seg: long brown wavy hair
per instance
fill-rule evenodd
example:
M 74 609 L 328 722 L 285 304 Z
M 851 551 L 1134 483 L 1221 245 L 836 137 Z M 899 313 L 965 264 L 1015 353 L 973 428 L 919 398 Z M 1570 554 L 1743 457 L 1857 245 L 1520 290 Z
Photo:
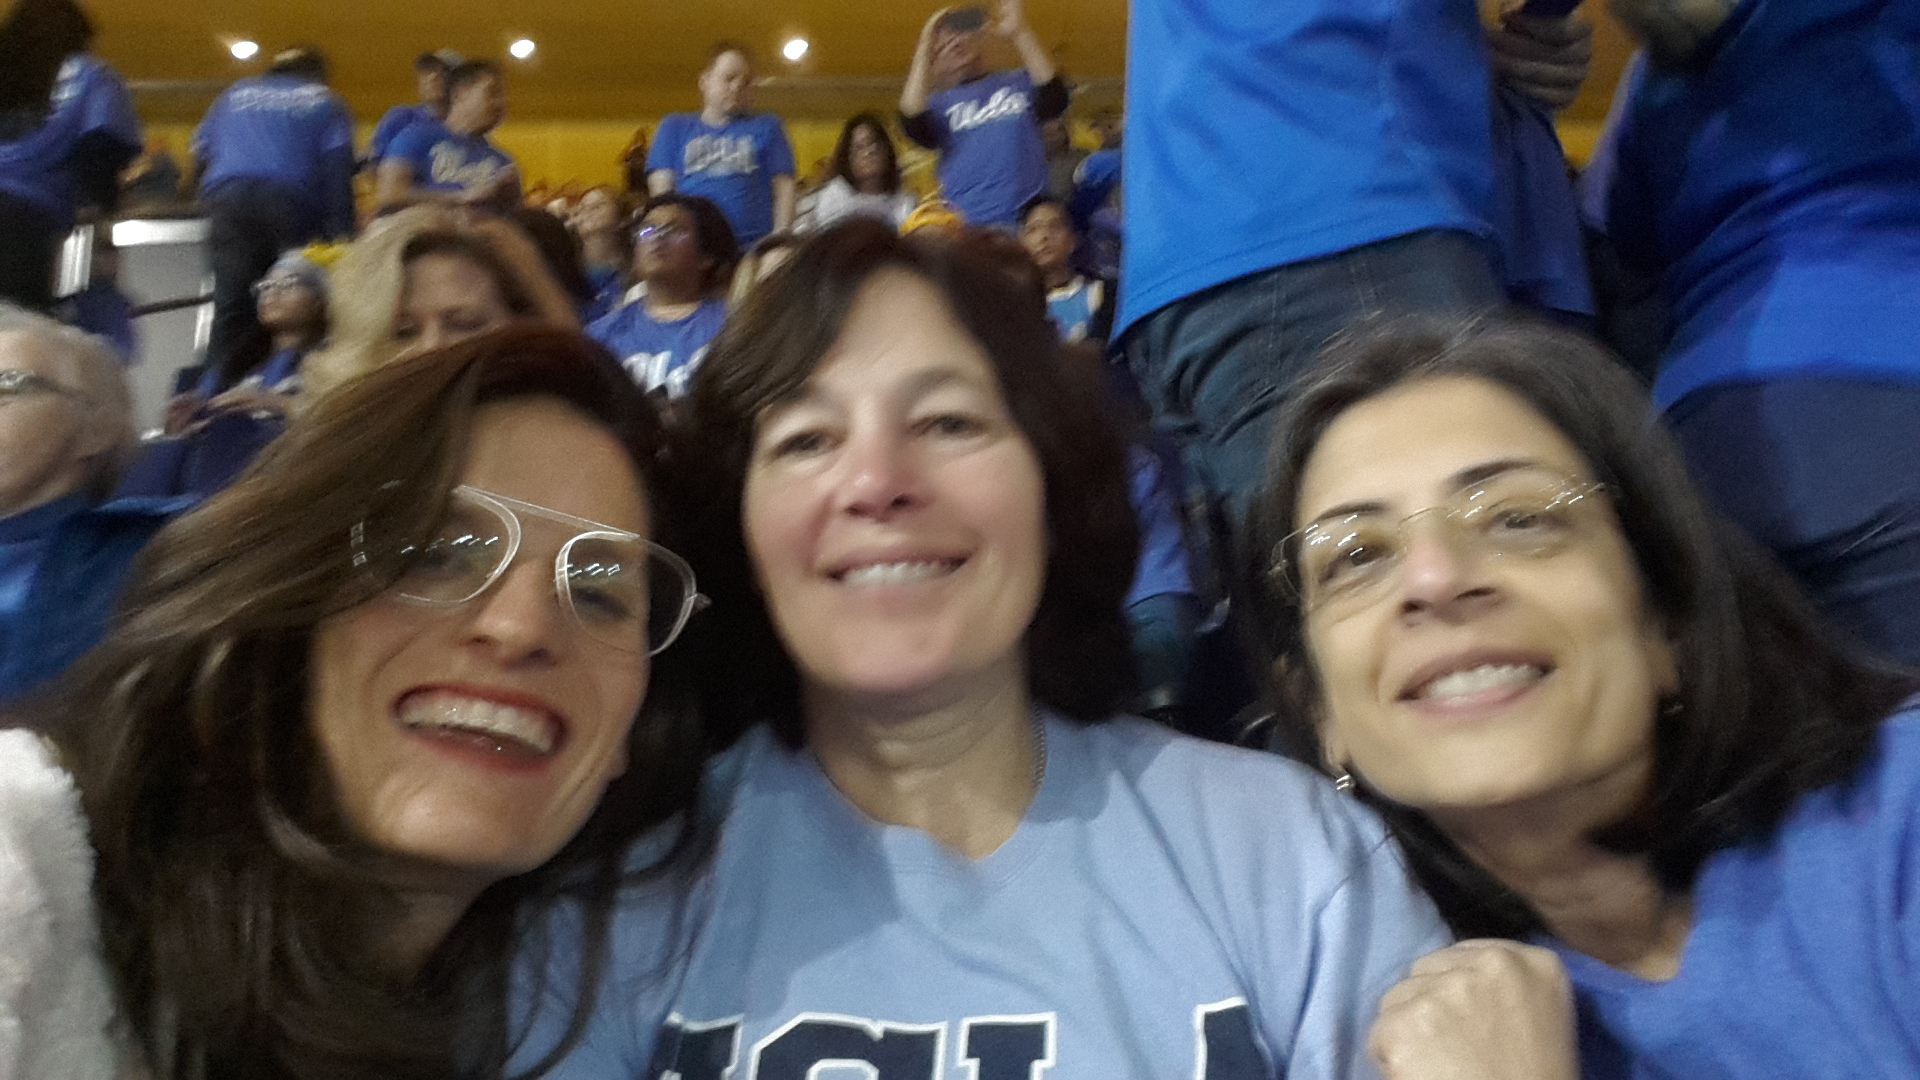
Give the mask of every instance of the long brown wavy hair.
M 672 877 L 698 860 L 697 830 L 683 823 L 660 861 L 635 871 L 625 864 L 631 840 L 666 821 L 692 822 L 701 747 L 686 685 L 670 650 L 659 658 L 629 741 L 630 770 L 614 781 L 581 832 L 547 865 L 487 889 L 415 978 L 400 982 L 383 975 L 356 944 L 396 899 L 367 870 L 369 854 L 344 825 L 305 713 L 315 624 L 382 593 L 400 574 L 397 557 L 349 558 L 351 527 L 370 516 L 397 519 L 407 535 L 425 535 L 443 512 L 464 460 L 475 411 L 482 403 L 533 395 L 558 396 L 621 439 L 645 481 L 657 539 L 674 545 L 677 508 L 662 504 L 671 485 L 656 481 L 660 428 L 644 396 L 600 347 L 571 332 L 520 326 L 380 367 L 317 401 L 232 487 L 161 532 L 136 566 L 117 621 L 104 643 L 77 665 L 44 723 L 75 773 L 92 829 L 104 946 L 123 1007 L 157 1079 L 230 1077 L 381 1078 L 499 1075 L 513 1048 L 507 1020 L 508 969 L 517 943 L 539 955 L 542 912 L 565 900 L 584 912 L 578 1007 L 568 1041 L 578 1038 L 602 970 L 610 911 L 620 890 L 644 878 Z

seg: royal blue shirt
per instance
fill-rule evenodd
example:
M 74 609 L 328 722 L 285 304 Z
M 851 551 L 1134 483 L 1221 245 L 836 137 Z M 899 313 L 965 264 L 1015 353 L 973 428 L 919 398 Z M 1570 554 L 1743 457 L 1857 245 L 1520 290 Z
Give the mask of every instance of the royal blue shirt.
M 1178 495 L 1159 459 L 1151 450 L 1133 445 L 1129 448 L 1130 498 L 1140 528 L 1141 552 L 1134 580 L 1125 601 L 1127 608 L 1158 594 L 1190 594 L 1194 592 L 1182 528 L 1177 510 Z
M 670 398 L 684 397 L 693 373 L 726 319 L 727 306 L 722 300 L 706 300 L 690 316 L 674 322 L 659 322 L 649 313 L 644 299 L 625 305 L 587 326 L 585 333 L 617 356 L 635 382 L 648 391 L 663 390 Z
M 1491 236 L 1490 72 L 1475 0 L 1132 0 L 1126 87 L 1125 234 L 1116 337 L 1140 318 L 1176 300 L 1251 273 L 1426 229 L 1447 228 Z
M 1557 945 L 1580 998 L 1583 1074 L 1590 1080 L 1907 1080 L 1920 1075 L 1920 703 L 1913 702 L 1883 724 L 1873 755 L 1850 781 L 1803 796 L 1774 834 L 1711 856 L 1695 879 L 1694 926 L 1675 978 L 1651 983 Z
M 1027 202 L 1048 190 L 1049 173 L 1035 109 L 1035 86 L 1025 68 L 998 72 L 931 94 L 925 118 L 936 136 L 932 147 L 940 152 L 938 172 L 944 198 L 960 211 L 969 225 L 1012 225 Z
M 1653 390 L 1662 408 L 1705 386 L 1800 375 L 1920 382 L 1920 151 L 1920 8 L 1910 0 L 1743 0 L 1684 72 L 1642 63 L 1624 88 L 1605 215 L 1608 234 L 1630 266 L 1661 275 L 1677 328 Z
M 202 196 L 216 195 L 222 187 L 235 182 L 265 181 L 300 194 L 308 211 L 322 219 L 324 233 L 340 237 L 352 234 L 352 161 L 354 132 L 352 119 L 342 100 L 323 84 L 294 76 L 269 74 L 238 80 L 216 99 L 193 134 L 191 151 L 204 165 L 200 189 Z
M 698 113 L 672 113 L 663 118 L 655 134 L 647 162 L 648 171 L 665 170 L 673 172 L 675 191 L 710 199 L 722 210 L 743 250 L 773 230 L 773 179 L 780 176 L 793 176 L 796 172 L 793 152 L 783 123 L 777 115 L 763 112 L 733 117 L 723 126 L 713 127 Z
M 516 167 L 513 159 L 482 135 L 457 135 L 436 119 L 418 119 L 395 137 L 382 161 L 404 161 L 411 168 L 411 181 L 414 187 L 430 191 L 461 192 L 477 190 L 493 183 L 500 174 Z
M 397 105 L 389 108 L 376 124 L 370 136 L 366 156 L 367 162 L 376 164 L 388 154 L 395 138 L 416 123 L 422 121 L 439 122 L 439 117 L 425 104 L 416 103 Z
M 78 193 L 72 166 L 73 150 L 86 135 L 106 134 L 136 152 L 142 143 L 142 129 L 126 86 L 111 68 L 88 54 L 76 54 L 65 59 L 56 79 L 46 120 L 17 141 L 0 141 L 0 190 L 53 214 L 62 230 L 70 223 Z

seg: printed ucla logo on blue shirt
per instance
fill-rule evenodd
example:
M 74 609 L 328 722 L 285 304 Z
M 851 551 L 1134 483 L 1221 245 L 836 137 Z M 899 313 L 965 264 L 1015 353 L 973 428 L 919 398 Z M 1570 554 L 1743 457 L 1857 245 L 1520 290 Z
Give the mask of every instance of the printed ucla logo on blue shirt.
M 701 135 L 688 140 L 684 152 L 684 171 L 690 174 L 698 173 L 713 176 L 738 175 L 751 175 L 758 171 L 755 140 L 752 136 Z
M 995 121 L 1027 115 L 1031 110 L 1030 96 L 1024 91 L 1014 87 L 1004 87 L 995 91 L 984 103 L 963 101 L 950 106 L 945 113 L 948 126 L 954 132 L 971 130 Z

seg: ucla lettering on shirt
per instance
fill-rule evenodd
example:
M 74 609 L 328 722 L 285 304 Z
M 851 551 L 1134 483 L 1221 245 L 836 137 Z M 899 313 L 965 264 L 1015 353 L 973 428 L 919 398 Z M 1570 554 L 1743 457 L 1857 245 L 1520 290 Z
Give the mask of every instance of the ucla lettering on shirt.
M 283 112 L 304 112 L 328 107 L 333 99 L 331 92 L 324 86 L 315 83 L 295 86 L 242 85 L 234 87 L 227 96 L 227 107 L 233 111 L 264 110 Z
M 964 1017 L 951 1044 L 948 1022 L 910 1023 L 804 1011 L 753 1044 L 742 1063 L 742 1017 L 693 1023 L 674 1013 L 664 1024 L 645 1080 L 932 1080 L 1041 1080 L 1059 1064 L 1057 1013 Z M 1259 1080 L 1271 1076 L 1270 1059 L 1260 1044 L 1246 1000 L 1238 997 L 1193 1008 L 1194 1080 Z
M 684 152 L 684 172 L 688 174 L 704 174 L 709 176 L 752 175 L 758 171 L 754 141 L 750 136 L 701 135 L 688 140 Z
M 983 103 L 960 102 L 948 108 L 945 114 L 949 130 L 956 132 L 971 130 L 997 120 L 1027 115 L 1031 108 L 1030 94 L 1013 87 L 1006 87 L 997 91 Z

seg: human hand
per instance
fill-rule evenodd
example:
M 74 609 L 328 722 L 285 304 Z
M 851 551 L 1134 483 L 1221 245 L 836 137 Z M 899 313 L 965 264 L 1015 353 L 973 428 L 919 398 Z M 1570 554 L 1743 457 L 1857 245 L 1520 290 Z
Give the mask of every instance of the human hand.
M 222 393 L 206 403 L 205 410 L 206 414 L 237 413 L 255 414 L 268 413 L 283 416 L 287 414 L 289 397 L 260 387 L 239 386 Z
M 999 36 L 1010 39 L 1017 36 L 1028 28 L 1024 16 L 1022 0 L 1000 0 L 997 19 L 993 22 L 993 30 Z
M 1407 978 L 1386 993 L 1369 1039 L 1369 1054 L 1384 1080 L 1578 1080 L 1571 985 L 1557 956 L 1550 950 L 1511 941 L 1486 939 L 1465 941 L 1416 960 Z
M 1576 14 L 1557 19 L 1523 15 L 1514 7 L 1503 18 L 1501 27 L 1486 31 L 1494 74 L 1505 84 L 1556 111 L 1566 108 L 1577 98 L 1592 63 L 1594 27 Z
M 206 398 L 202 394 L 188 392 L 174 395 L 168 402 L 163 423 L 163 430 L 168 435 L 183 435 L 193 428 L 200 420 L 201 407 L 206 404 Z
M 934 12 L 925 23 L 918 42 L 918 50 L 925 50 L 929 48 L 942 20 L 954 9 L 950 6 L 944 6 Z

